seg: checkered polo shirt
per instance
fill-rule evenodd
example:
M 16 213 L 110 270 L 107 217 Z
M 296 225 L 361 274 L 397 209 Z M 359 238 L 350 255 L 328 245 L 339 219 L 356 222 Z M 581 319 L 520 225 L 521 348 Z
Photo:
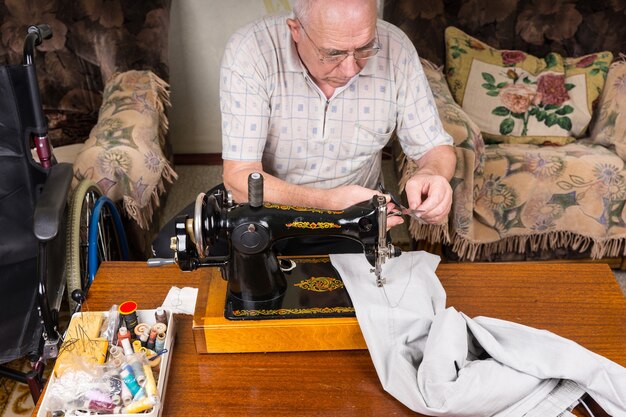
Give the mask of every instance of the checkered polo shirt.
M 229 40 L 222 60 L 220 93 L 223 143 L 222 155 L 225 160 L 261 161 L 266 172 L 290 183 L 326 188 L 355 183 L 372 189 L 380 176 L 382 148 L 386 145 L 395 129 L 404 151 L 411 158 L 418 159 L 434 146 L 453 143 L 451 137 L 443 130 L 430 90 L 413 44 L 399 28 L 381 20 L 376 24 L 382 48 L 346 86 L 337 89 L 331 98 L 327 99 L 308 74 L 299 57 L 286 22 L 287 15 L 264 17 L 238 30 Z

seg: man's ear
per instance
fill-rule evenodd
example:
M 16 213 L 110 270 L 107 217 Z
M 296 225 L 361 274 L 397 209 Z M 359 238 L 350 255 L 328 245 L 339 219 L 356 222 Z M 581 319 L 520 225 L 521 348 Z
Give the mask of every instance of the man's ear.
M 300 25 L 298 21 L 294 19 L 290 18 L 287 18 L 287 24 L 289 27 L 292 37 L 297 44 L 300 40 Z

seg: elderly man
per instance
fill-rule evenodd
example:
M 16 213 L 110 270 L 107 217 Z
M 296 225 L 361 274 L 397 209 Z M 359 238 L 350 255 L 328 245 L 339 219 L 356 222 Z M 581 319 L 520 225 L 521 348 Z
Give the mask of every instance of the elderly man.
M 221 92 L 224 175 L 225 187 L 232 190 L 236 201 L 246 201 L 247 175 L 255 171 L 264 173 L 266 200 L 278 203 L 332 209 L 341 209 L 373 197 L 381 172 L 381 151 L 395 130 L 406 154 L 417 162 L 418 170 L 406 185 L 409 207 L 422 210 L 421 219 L 433 223 L 444 221 L 451 207 L 452 193 L 449 183 L 456 161 L 451 139 L 443 130 L 414 46 L 400 30 L 387 22 L 377 20 L 376 0 L 295 0 L 293 16 L 265 17 L 237 31 L 228 42 L 222 63 Z M 400 218 L 389 219 L 391 225 L 401 222 Z
M 276 203 L 330 209 L 342 209 L 366 200 L 379 193 L 375 188 L 381 177 L 381 152 L 395 131 L 406 154 L 417 162 L 418 170 L 406 185 L 409 208 L 420 209 L 423 221 L 434 223 L 444 221 L 451 207 L 452 193 L 449 181 L 453 174 L 456 161 L 451 138 L 444 132 L 414 46 L 401 30 L 386 22 L 377 20 L 376 0 L 296 0 L 293 15 L 264 17 L 238 30 L 227 43 L 221 70 L 221 98 L 224 171 L 224 184 L 237 202 L 247 201 L 247 177 L 252 172 L 264 173 L 264 200 Z M 174 228 L 172 220 L 163 230 L 153 245 L 157 256 L 170 256 L 169 239 Z M 389 228 L 403 222 L 402 218 L 393 216 L 388 219 Z M 182 212 L 193 215 L 193 203 Z

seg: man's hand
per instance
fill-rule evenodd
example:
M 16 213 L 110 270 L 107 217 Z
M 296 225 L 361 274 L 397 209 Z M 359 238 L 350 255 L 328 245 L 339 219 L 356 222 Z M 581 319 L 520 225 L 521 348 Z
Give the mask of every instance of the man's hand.
M 407 181 L 405 188 L 410 209 L 418 209 L 423 211 L 420 215 L 420 219 L 432 224 L 441 223 L 445 221 L 451 208 L 453 192 L 447 179 L 443 176 L 430 174 L 422 174 L 418 172 Z
M 405 187 L 409 208 L 423 210 L 420 216 L 424 221 L 432 224 L 445 222 L 451 208 L 453 193 L 449 182 L 455 171 L 456 157 L 453 146 L 441 145 L 433 148 L 416 161 L 417 170 L 407 182 Z

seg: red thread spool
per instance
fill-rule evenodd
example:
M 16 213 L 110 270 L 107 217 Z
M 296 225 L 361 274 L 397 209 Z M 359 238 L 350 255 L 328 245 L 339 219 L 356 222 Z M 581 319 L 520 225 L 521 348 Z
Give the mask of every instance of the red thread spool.
M 131 335 L 128 331 L 126 327 L 123 326 L 119 328 L 118 334 L 117 345 L 120 346 L 122 346 L 122 341 L 123 339 L 127 339 L 129 340 L 131 339 Z
M 136 312 L 137 308 L 137 303 L 133 301 L 126 301 L 119 305 L 118 310 L 122 316 L 127 328 L 131 334 L 134 334 L 134 330 L 138 323 L 138 320 Z

